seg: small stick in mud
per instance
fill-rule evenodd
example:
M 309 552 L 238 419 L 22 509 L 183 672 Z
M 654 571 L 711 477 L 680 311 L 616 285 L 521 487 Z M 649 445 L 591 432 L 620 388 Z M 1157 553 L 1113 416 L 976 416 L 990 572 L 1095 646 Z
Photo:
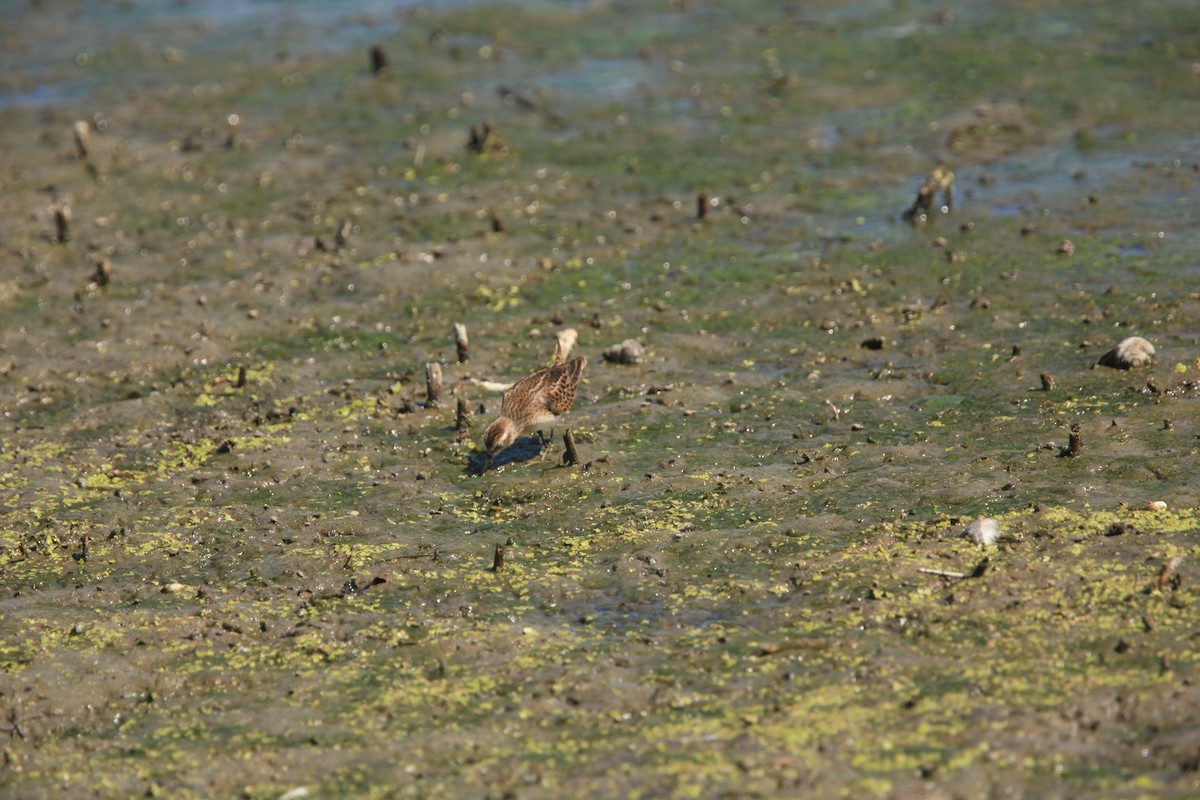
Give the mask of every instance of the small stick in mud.
M 464 363 L 468 361 L 469 349 L 469 342 L 467 329 L 464 323 L 454 323 L 453 328 L 455 336 L 458 363 Z
M 86 533 L 81 537 L 81 545 L 80 560 L 86 563 L 89 558 L 90 535 Z
M 1040 375 L 1042 390 L 1047 392 L 1051 391 L 1055 388 L 1056 382 L 1053 376 L 1046 372 L 1042 372 Z
M 336 250 L 342 250 L 348 243 L 353 230 L 352 225 L 349 220 L 342 220 L 334 236 L 334 245 Z
M 85 120 L 78 120 L 73 125 L 73 131 L 76 148 L 77 157 L 82 160 L 87 160 L 90 154 L 91 140 L 91 131 L 89 123 Z
M 918 572 L 947 578 L 962 579 L 967 577 L 966 573 L 952 571 L 948 571 L 931 568 L 919 568 Z
M 505 559 L 506 549 L 504 543 L 497 543 L 495 546 L 492 569 L 493 572 L 498 572 L 503 568 Z
M 470 415 L 467 401 L 460 396 L 457 400 L 455 430 L 460 432 L 469 428 L 471 424 Z
M 959 579 L 978 578 L 983 576 L 986 572 L 990 564 L 990 559 L 986 556 L 976 565 L 970 573 L 966 573 L 942 570 L 931 568 L 919 568 L 918 572 L 924 574 L 928 574 L 946 578 Z
M 1170 557 L 1161 570 L 1157 580 L 1157 586 L 1160 591 L 1164 590 L 1171 581 L 1175 573 L 1176 569 L 1183 559 L 1180 555 Z
M 926 223 L 933 208 L 935 198 L 938 192 L 942 193 L 943 204 L 939 210 L 946 214 L 953 209 L 953 191 L 954 173 L 945 166 L 937 166 L 920 185 L 912 206 L 904 212 L 903 218 L 915 226 Z
M 385 51 L 381 45 L 377 44 L 370 49 L 370 57 L 372 75 L 379 76 L 387 69 L 387 59 Z
M 573 466 L 579 464 L 579 455 L 575 443 L 572 431 L 568 428 L 565 432 L 563 438 L 565 449 L 562 459 L 563 466 Z
M 240 389 L 245 387 L 247 383 L 247 377 L 248 369 L 246 364 L 239 364 L 235 387 Z
M 707 190 L 701 190 L 697 197 L 697 219 L 703 221 L 707 216 L 710 206 L 710 197 Z
M 112 276 L 112 268 L 111 261 L 107 258 L 101 258 L 96 264 L 93 276 L 93 281 L 100 287 L 106 286 L 111 282 Z
M 1081 426 L 1078 422 L 1071 425 L 1068 447 L 1061 453 L 1065 457 L 1076 457 L 1082 453 L 1084 445 L 1081 430 Z
M 439 404 L 442 387 L 442 373 L 440 364 L 436 362 L 428 362 L 425 369 L 427 398 L 427 406 L 431 408 L 436 408 Z
M 497 234 L 506 232 L 508 230 L 507 225 L 503 218 L 499 214 L 492 210 L 490 216 L 491 232 Z
M 70 241 L 70 225 L 72 218 L 72 213 L 69 205 L 64 202 L 56 205 L 53 210 L 53 214 L 56 228 L 56 242 L 62 244 Z

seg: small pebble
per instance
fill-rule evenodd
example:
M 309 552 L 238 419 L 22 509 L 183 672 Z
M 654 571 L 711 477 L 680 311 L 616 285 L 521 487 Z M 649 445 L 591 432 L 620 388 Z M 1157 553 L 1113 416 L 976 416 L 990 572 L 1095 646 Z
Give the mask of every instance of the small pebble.
M 1150 511 L 1166 511 L 1168 507 L 1167 503 L 1164 501 L 1158 500 L 1156 501 L 1151 501 L 1144 506 L 1144 509 Z
M 1124 339 L 1113 349 L 1104 354 L 1098 361 L 1099 365 L 1126 370 L 1143 366 L 1151 362 L 1155 354 L 1155 348 L 1150 342 L 1141 337 L 1134 336 Z
M 605 349 L 602 354 L 603 359 L 611 363 L 624 364 L 636 364 L 641 362 L 645 356 L 645 349 L 641 343 L 633 339 L 626 339 L 621 343 Z
M 1000 529 L 997 521 L 990 518 L 980 518 L 972 521 L 966 525 L 964 532 L 974 543 L 984 546 L 989 546 L 995 543 L 1000 535 Z

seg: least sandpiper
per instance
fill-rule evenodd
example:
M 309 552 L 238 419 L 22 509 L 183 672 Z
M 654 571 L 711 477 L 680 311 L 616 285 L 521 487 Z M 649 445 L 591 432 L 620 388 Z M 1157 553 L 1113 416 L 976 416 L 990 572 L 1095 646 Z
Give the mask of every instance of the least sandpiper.
M 587 359 L 581 356 L 564 363 L 557 363 L 533 373 L 514 384 L 503 396 L 500 415 L 487 429 L 484 436 L 484 445 L 486 449 L 485 469 L 489 466 L 493 457 L 511 445 L 524 430 L 533 426 L 551 422 L 570 409 Z

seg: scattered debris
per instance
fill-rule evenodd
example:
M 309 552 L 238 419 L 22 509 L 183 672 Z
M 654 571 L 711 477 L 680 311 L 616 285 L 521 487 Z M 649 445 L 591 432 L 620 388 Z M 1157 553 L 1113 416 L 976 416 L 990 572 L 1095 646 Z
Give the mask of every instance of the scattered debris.
M 471 425 L 471 417 L 469 411 L 468 404 L 464 397 L 458 397 L 456 407 L 456 415 L 455 430 L 460 432 L 468 429 Z
M 468 361 L 469 343 L 467 329 L 464 323 L 454 323 L 453 328 L 455 336 L 457 356 L 458 363 L 464 363 Z
M 112 276 L 112 268 L 111 261 L 107 258 L 101 258 L 96 264 L 93 276 L 93 281 L 100 287 L 106 286 L 111 282 Z
M 1122 340 L 1117 346 L 1100 357 L 1096 365 L 1125 370 L 1141 367 L 1151 363 L 1155 354 L 1155 347 L 1143 337 L 1133 336 Z
M 387 65 L 387 59 L 385 51 L 381 45 L 377 44 L 370 49 L 370 57 L 371 71 L 373 75 L 379 76 L 386 71 Z
M 919 187 L 912 206 L 904 213 L 903 218 L 915 226 L 927 223 L 929 215 L 933 210 L 935 198 L 938 192 L 942 193 L 943 204 L 938 210 L 942 213 L 949 213 L 953 207 L 953 191 L 954 173 L 942 164 L 932 170 Z
M 441 365 L 437 362 L 428 362 L 425 369 L 427 398 L 427 407 L 432 408 L 438 407 L 443 383 Z
M 1081 431 L 1081 425 L 1078 423 L 1072 423 L 1070 430 L 1069 441 L 1067 446 L 1063 451 L 1061 455 L 1064 457 L 1075 457 L 1081 454 L 1083 450 L 1083 439 Z
M 565 449 L 562 460 L 563 466 L 574 466 L 580 462 L 579 455 L 575 443 L 572 431 L 568 428 L 565 432 L 563 438 Z
M 988 518 L 978 518 L 967 524 L 964 530 L 965 535 L 975 543 L 982 546 L 991 546 L 997 541 L 1001 533 L 998 522 L 994 519 Z
M 937 576 L 958 579 L 962 579 L 967 577 L 967 573 L 952 571 L 948 571 L 931 568 L 919 568 L 918 572 Z
M 496 155 L 502 155 L 510 152 L 510 147 L 507 141 L 494 128 L 490 121 L 471 125 L 467 147 L 468 151 L 481 155 L 491 154 Z
M 54 206 L 52 211 L 56 229 L 56 236 L 55 240 L 57 243 L 64 244 L 70 241 L 70 226 L 72 219 L 72 212 L 70 207 L 65 201 L 59 203 Z
M 641 343 L 633 339 L 626 339 L 618 345 L 614 345 L 604 350 L 601 357 L 609 363 L 624 364 L 628 365 L 641 363 L 645 356 L 645 349 Z
M 1176 571 L 1182 560 L 1182 556 L 1177 555 L 1169 558 L 1162 568 L 1157 580 L 1157 588 L 1161 591 L 1165 589 L 1169 585 L 1176 589 L 1181 582 L 1180 577 Z
M 88 159 L 90 155 L 91 145 L 91 129 L 89 123 L 84 120 L 78 120 L 73 125 L 73 131 L 76 148 L 76 153 L 79 159 L 84 160 Z
M 970 573 L 966 573 L 929 568 L 919 568 L 918 572 L 935 576 L 953 579 L 972 579 L 982 577 L 987 571 L 990 565 L 990 559 L 985 557 L 974 567 Z

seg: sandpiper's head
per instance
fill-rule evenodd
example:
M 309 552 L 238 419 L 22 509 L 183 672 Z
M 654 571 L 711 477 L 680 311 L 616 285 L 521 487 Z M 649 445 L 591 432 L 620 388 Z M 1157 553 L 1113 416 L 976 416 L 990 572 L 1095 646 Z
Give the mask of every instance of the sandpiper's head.
M 508 417 L 501 416 L 491 423 L 484 435 L 484 446 L 489 458 L 504 450 L 514 442 L 520 433 L 518 426 Z

